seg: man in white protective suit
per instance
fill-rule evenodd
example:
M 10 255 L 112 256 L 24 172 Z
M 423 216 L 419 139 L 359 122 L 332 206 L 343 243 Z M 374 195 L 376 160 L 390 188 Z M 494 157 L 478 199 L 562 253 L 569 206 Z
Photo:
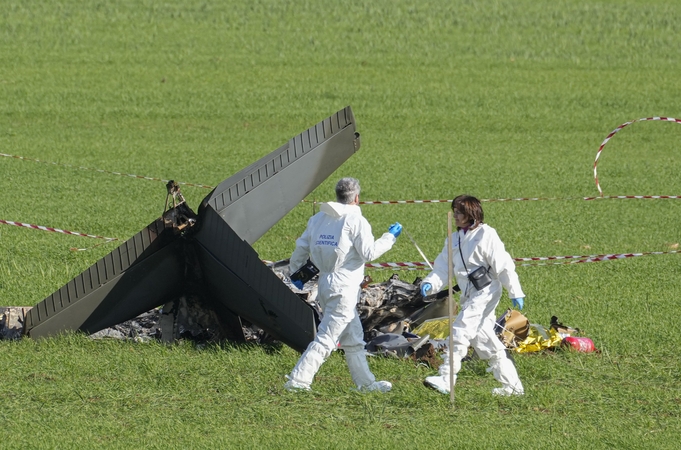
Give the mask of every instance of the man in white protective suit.
M 478 356 L 487 361 L 495 379 L 503 385 L 492 390 L 494 395 L 524 395 L 524 390 L 513 362 L 508 356 L 505 347 L 494 332 L 496 308 L 502 294 L 502 285 L 507 290 L 515 308 L 522 309 L 525 295 L 520 285 L 513 260 L 506 250 L 495 229 L 484 223 L 483 211 L 479 200 L 472 196 L 462 195 L 453 199 L 452 206 L 457 230 L 451 236 L 453 271 L 456 281 L 461 289 L 461 310 L 454 321 L 451 329 L 453 344 L 451 351 L 453 363 L 453 374 L 450 373 L 449 351 L 444 353 L 444 363 L 440 366 L 438 375 L 427 377 L 424 384 L 446 394 L 450 394 L 450 374 L 455 383 L 457 374 L 461 368 L 461 361 L 467 354 L 469 346 L 473 347 Z M 421 282 L 421 292 L 423 296 L 439 291 L 447 283 L 449 268 L 448 247 L 446 239 L 444 248 L 435 261 L 433 269 Z
M 349 177 L 339 180 L 335 189 L 337 202 L 321 203 L 319 212 L 309 219 L 306 230 L 296 241 L 296 247 L 290 259 L 290 274 L 306 264 L 308 257 L 319 270 L 318 291 L 317 298 L 322 310 L 322 316 L 315 339 L 310 343 L 289 375 L 284 386 L 287 390 L 309 390 L 314 377 L 322 364 L 339 345 L 344 351 L 346 360 L 352 379 L 359 391 L 371 391 L 388 392 L 393 387 L 389 381 L 377 381 L 367 364 L 363 328 L 356 307 L 360 298 L 361 286 L 364 276 L 365 263 L 379 257 L 392 248 L 403 227 L 398 223 L 393 224 L 378 240 L 374 240 L 370 224 L 362 215 L 359 205 L 360 186 L 358 180 Z M 299 289 L 303 287 L 301 281 L 293 282 Z

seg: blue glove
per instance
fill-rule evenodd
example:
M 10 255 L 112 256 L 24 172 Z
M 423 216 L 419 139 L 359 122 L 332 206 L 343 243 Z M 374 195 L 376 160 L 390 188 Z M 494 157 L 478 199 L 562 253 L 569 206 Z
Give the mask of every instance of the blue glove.
M 390 226 L 388 232 L 392 234 L 396 238 L 400 235 L 403 227 L 402 226 L 398 221 Z
M 294 286 L 300 290 L 303 290 L 304 283 L 300 280 L 291 280 L 291 282 Z
M 422 283 L 420 288 L 421 294 L 424 298 L 425 297 L 429 294 L 428 293 L 432 288 L 432 287 L 431 283 L 430 283 L 424 282 L 426 283 Z
M 519 309 L 517 310 L 522 310 L 524 305 L 524 298 L 513 298 L 512 301 L 513 307 Z

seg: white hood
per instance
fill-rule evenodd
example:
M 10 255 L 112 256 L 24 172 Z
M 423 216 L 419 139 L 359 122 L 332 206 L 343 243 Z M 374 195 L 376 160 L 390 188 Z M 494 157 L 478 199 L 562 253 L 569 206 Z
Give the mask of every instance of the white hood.
M 329 202 L 325 203 L 320 203 L 320 211 L 330 216 L 335 218 L 339 218 L 346 215 L 353 214 L 357 214 L 361 215 L 361 210 L 358 205 L 343 204 L 335 202 Z

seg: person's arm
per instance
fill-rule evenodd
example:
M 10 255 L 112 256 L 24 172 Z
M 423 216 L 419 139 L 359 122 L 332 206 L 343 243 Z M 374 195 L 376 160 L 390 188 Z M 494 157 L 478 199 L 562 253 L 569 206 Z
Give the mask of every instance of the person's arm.
M 442 251 L 436 258 L 434 262 L 433 269 L 422 281 L 421 285 L 428 282 L 432 287 L 428 294 L 430 295 L 439 291 L 445 284 L 448 277 L 448 266 L 449 262 L 448 251 L 448 244 L 446 238 L 444 244 Z
M 515 264 L 509 253 L 505 250 L 505 246 L 499 237 L 495 230 L 489 230 L 490 232 L 485 241 L 485 256 L 493 275 L 497 277 L 503 286 L 508 291 L 509 297 L 513 299 L 525 297 L 520 284 L 518 276 L 515 269 Z
M 362 258 L 366 261 L 372 261 L 379 257 L 392 248 L 393 244 L 396 242 L 396 238 L 392 233 L 388 232 L 384 233 L 378 240 L 374 240 L 371 225 L 364 217 L 360 217 L 356 224 L 357 228 L 353 245 Z

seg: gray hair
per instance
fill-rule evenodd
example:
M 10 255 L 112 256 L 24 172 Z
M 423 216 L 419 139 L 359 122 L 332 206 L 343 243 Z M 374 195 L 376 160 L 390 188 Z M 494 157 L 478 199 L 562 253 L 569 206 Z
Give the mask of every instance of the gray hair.
M 335 188 L 336 196 L 338 202 L 342 204 L 350 204 L 354 201 L 356 196 L 360 194 L 360 187 L 359 182 L 356 178 L 346 177 L 340 180 L 337 184 Z

